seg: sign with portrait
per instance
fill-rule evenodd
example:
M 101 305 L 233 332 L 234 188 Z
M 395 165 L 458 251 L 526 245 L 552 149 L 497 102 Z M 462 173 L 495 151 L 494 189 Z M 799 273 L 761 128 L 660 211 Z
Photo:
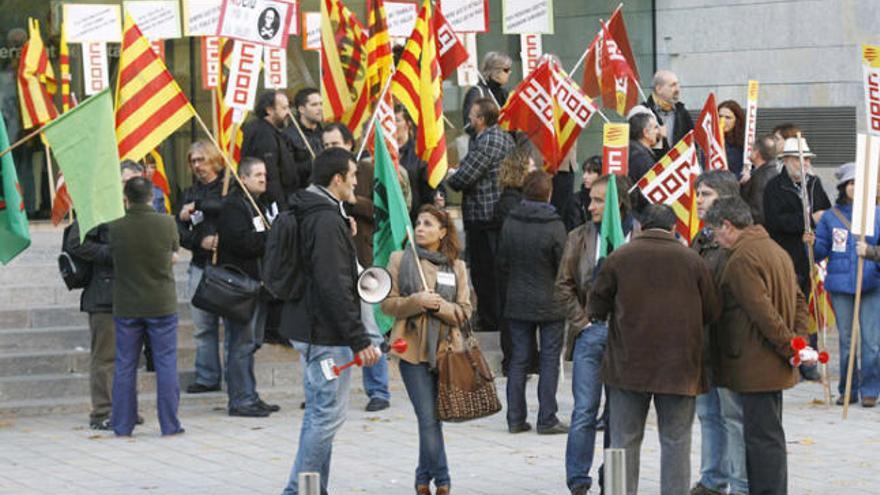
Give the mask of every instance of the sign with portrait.
M 289 27 L 296 12 L 296 3 L 276 0 L 223 0 L 216 36 L 225 37 L 278 48 L 286 48 Z

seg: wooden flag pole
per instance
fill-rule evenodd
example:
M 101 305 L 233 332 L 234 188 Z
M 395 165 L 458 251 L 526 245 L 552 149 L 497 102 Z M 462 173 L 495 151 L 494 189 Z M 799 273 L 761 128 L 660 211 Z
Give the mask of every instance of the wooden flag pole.
M 432 292 L 429 288 L 422 268 L 420 263 L 420 259 L 415 244 L 413 235 L 411 231 L 411 227 L 407 225 L 406 230 L 407 238 L 414 254 L 418 270 L 423 287 L 426 292 Z
M 232 172 L 233 165 L 216 140 L 198 113 L 193 110 L 193 114 L 198 123 L 209 138 L 209 139 L 219 152 L 225 164 L 226 172 L 234 178 L 243 192 L 245 196 L 255 210 L 267 229 L 271 229 L 270 224 L 258 206 L 255 200 L 236 173 Z
M 861 292 L 863 280 L 864 262 L 864 258 L 860 256 L 858 258 L 853 318 L 850 347 L 845 386 L 842 418 L 847 419 L 849 405 L 852 389 L 852 380 L 854 368 L 856 352 L 860 336 L 860 314 Z M 871 167 L 871 143 L 869 138 L 865 147 L 865 168 Z M 863 198 L 869 198 L 869 187 L 876 187 L 876 184 L 870 184 L 866 176 L 861 185 Z M 866 213 L 865 208 L 873 208 L 874 204 L 868 204 L 866 200 L 862 205 L 863 210 L 860 215 L 863 222 L 866 217 Z M 860 225 L 860 242 L 865 242 L 865 225 Z
M 233 152 L 237 138 L 238 131 L 240 126 L 238 122 L 233 121 L 233 125 L 230 139 L 230 143 L 227 143 L 228 147 L 228 150 L 221 150 L 221 152 L 226 152 L 228 155 L 228 159 L 231 163 L 233 156 Z M 233 173 L 230 166 L 225 168 L 221 195 L 225 197 L 228 193 L 230 182 L 230 175 Z
M 316 155 L 304 133 L 297 118 L 293 114 L 290 110 L 287 115 L 293 124 L 296 128 L 300 136 L 303 140 L 313 160 L 316 156 Z
M 373 112 L 368 122 L 367 128 L 363 136 L 363 139 L 359 150 L 356 156 L 356 162 L 359 162 L 367 144 L 369 135 L 373 128 L 379 108 L 379 106 L 385 97 L 391 85 L 393 77 L 393 72 L 392 72 L 385 84 L 385 85 L 377 101 L 376 107 Z
M 42 130 L 44 126 L 40 126 L 40 127 L 20 139 L 5 149 L 0 152 L 0 157 L 12 151 L 22 145 L 26 142 L 39 134 Z

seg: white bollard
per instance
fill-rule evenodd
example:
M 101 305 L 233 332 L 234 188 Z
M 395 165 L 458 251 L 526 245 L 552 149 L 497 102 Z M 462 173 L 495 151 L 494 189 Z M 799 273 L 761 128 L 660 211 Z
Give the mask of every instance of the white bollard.
M 607 495 L 626 495 L 627 491 L 626 484 L 626 457 L 624 449 L 606 449 L 604 453 L 604 493 Z
M 301 495 L 320 495 L 320 474 L 313 472 L 302 472 L 299 474 L 298 493 Z

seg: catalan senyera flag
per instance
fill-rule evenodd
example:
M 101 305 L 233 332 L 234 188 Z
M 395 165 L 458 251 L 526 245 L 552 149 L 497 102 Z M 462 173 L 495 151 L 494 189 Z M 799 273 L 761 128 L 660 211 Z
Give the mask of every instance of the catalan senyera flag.
M 619 6 L 593 39 L 589 46 L 584 64 L 583 81 L 582 87 L 584 92 L 593 99 L 602 94 L 602 47 L 605 36 L 602 30 L 607 30 L 610 37 L 616 42 L 617 48 L 632 71 L 637 85 L 640 77 L 628 36 L 622 13 L 622 6 Z
M 396 169 L 399 165 L 399 149 L 395 138 L 396 130 L 396 123 L 393 108 L 393 100 L 389 90 L 382 94 L 394 71 L 393 59 L 385 9 L 383 0 L 370 0 L 367 5 L 367 12 L 369 37 L 366 45 L 368 65 L 367 72 L 368 88 L 371 106 L 377 120 L 375 126 L 382 127 L 382 134 L 388 153 Z M 372 154 L 376 155 L 374 130 L 366 137 L 368 146 Z
M 164 196 L 164 204 L 166 213 L 171 213 L 170 194 L 170 187 L 163 158 L 160 152 L 154 149 L 149 152 L 148 156 L 151 157 L 156 169 L 152 176 L 151 182 L 163 192 Z
M 442 14 L 441 8 L 437 7 L 434 11 L 434 24 L 436 36 L 437 51 L 439 59 L 439 64 L 441 72 L 441 79 L 445 79 L 453 74 L 456 69 L 462 64 L 467 61 L 469 57 L 467 49 L 456 34 L 452 26 Z
M 446 148 L 445 134 L 443 125 L 441 73 L 438 60 L 431 0 L 425 0 L 422 6 L 412 33 L 408 39 L 392 81 L 391 92 L 406 109 L 417 125 L 416 150 L 418 154 L 428 165 L 429 184 L 435 188 L 446 175 L 448 166 Z
M 637 182 L 637 186 L 645 197 L 653 204 L 666 204 L 673 209 L 677 217 L 676 232 L 689 242 L 693 239 L 691 218 L 692 204 L 695 198 L 692 194 L 692 176 L 699 174 L 694 143 L 694 132 L 690 131 L 659 161 Z
M 59 52 L 59 67 L 61 87 L 62 112 L 67 112 L 71 107 L 70 88 L 71 76 L 69 62 L 69 49 L 66 37 L 66 24 L 62 22 L 61 30 L 61 34 Z
M 41 37 L 39 23 L 36 19 L 29 18 L 29 38 L 22 48 L 17 77 L 17 82 L 22 121 L 22 128 L 27 129 L 42 125 L 58 117 L 58 112 L 52 100 L 51 94 L 55 94 L 57 87 L 54 72 L 48 58 L 48 53 Z
M 625 117 L 631 108 L 638 103 L 638 80 L 616 41 L 611 35 L 609 29 L 603 25 L 602 31 L 603 39 L 600 62 L 601 70 L 601 88 L 603 107 L 612 109 L 620 115 Z
M 704 166 L 705 170 L 728 170 L 726 153 L 722 133 L 718 116 L 718 110 L 715 101 L 714 93 L 710 93 L 697 120 L 694 131 L 694 137 L 697 144 L 704 152 L 706 162 Z
M 824 287 L 824 281 L 827 276 L 827 259 L 821 263 L 817 263 L 814 272 L 814 289 L 809 296 L 808 307 L 810 318 L 808 328 L 808 333 L 813 334 L 824 328 L 836 327 L 836 316 L 831 303 L 830 294 Z
M 246 118 L 247 112 L 236 113 L 235 109 L 227 106 L 224 101 L 226 85 L 228 81 L 228 72 L 227 68 L 231 62 L 233 42 L 222 38 L 220 42 L 221 63 L 218 85 L 213 92 L 213 103 L 215 107 L 214 115 L 217 120 L 217 134 L 216 138 L 222 150 L 235 166 L 240 161 L 243 138 L 243 132 L 240 124 Z
M 580 89 L 574 81 L 567 75 L 553 58 L 545 56 L 535 69 L 517 86 L 500 112 L 499 125 L 506 130 L 518 130 L 526 133 L 542 154 L 546 171 L 554 173 L 596 111 L 596 106 Z
M 120 160 L 131 159 L 136 161 L 141 159 L 195 115 L 195 111 L 164 63 L 155 53 L 130 15 L 126 14 L 125 18 L 117 81 L 115 110 L 116 134 Z
M 370 96 L 367 86 L 368 82 L 367 37 L 362 24 L 353 13 L 339 0 L 321 0 L 321 53 L 323 113 L 325 120 L 341 122 L 351 129 L 356 139 L 361 135 L 363 123 L 369 118 Z

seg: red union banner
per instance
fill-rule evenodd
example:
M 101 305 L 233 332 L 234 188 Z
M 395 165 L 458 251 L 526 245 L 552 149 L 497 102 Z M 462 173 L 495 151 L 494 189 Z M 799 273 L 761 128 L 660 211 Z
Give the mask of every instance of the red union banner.
M 723 143 L 723 138 L 720 127 L 714 93 L 710 93 L 698 118 L 694 132 L 694 136 L 695 140 L 704 153 L 706 162 L 703 168 L 706 170 L 727 170 L 728 168 L 725 149 Z
M 866 116 L 866 126 L 869 134 L 875 136 L 880 136 L 880 46 L 876 45 L 863 45 L 863 65 L 865 80 Z
M 262 60 L 263 46 L 247 42 L 235 41 L 233 49 L 228 85 L 224 100 L 225 104 L 229 107 L 246 111 L 252 108 L 255 102 L 257 89 L 259 81 L 260 64 Z
M 624 176 L 628 174 L 628 156 L 629 134 L 629 124 L 605 123 L 603 129 L 603 140 L 602 175 L 611 174 Z
M 202 89 L 206 90 L 210 90 L 217 87 L 219 83 L 220 71 L 219 37 L 207 36 L 202 38 L 201 47 L 201 61 Z

